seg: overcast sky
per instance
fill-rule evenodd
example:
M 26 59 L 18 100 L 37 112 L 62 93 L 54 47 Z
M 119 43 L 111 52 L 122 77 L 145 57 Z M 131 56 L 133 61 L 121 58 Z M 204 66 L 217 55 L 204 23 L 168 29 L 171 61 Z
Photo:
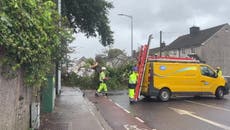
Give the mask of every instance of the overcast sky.
M 230 0 L 107 0 L 113 2 L 114 8 L 110 10 L 109 16 L 111 29 L 114 33 L 114 43 L 113 48 L 118 48 L 125 51 L 129 56 L 131 51 L 131 35 L 130 18 L 117 15 L 121 13 L 133 16 L 133 48 L 136 49 L 142 44 L 146 44 L 148 39 L 148 35 L 153 34 L 154 38 L 151 43 L 151 48 L 155 47 L 159 47 L 159 32 L 162 31 L 163 33 L 163 41 L 168 45 L 179 36 L 189 33 L 189 27 L 194 26 L 199 26 L 201 30 L 212 27 L 220 25 L 226 23 L 230 23 Z M 91 38 L 87 39 L 83 34 L 76 34 L 76 40 L 70 45 L 76 47 L 76 51 L 75 54 L 72 54 L 72 58 L 79 58 L 83 56 L 88 58 L 90 57 L 94 58 L 96 54 L 101 54 L 103 49 L 105 49 L 99 42 L 99 38 Z

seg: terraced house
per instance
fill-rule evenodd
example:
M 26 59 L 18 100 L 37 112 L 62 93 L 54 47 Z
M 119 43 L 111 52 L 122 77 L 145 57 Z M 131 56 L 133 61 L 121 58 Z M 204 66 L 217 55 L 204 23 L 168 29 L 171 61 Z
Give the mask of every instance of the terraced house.
M 191 56 L 196 58 L 203 62 L 204 62 L 214 67 L 219 66 L 222 68 L 224 77 L 225 76 L 230 76 L 230 27 L 228 23 L 225 24 L 206 29 L 202 30 L 201 31 L 199 27 L 194 26 L 190 28 L 190 33 L 185 35 L 179 36 L 178 38 L 168 45 L 161 48 L 162 56 L 186 57 Z M 150 49 L 150 54 L 154 54 L 158 53 L 159 55 L 159 48 L 153 48 L 155 49 Z

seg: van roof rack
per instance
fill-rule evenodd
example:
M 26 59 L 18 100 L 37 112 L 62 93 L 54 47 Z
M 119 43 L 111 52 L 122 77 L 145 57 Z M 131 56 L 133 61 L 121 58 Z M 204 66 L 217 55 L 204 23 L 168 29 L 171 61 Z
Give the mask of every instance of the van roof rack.
M 196 63 L 200 63 L 200 61 L 193 58 L 187 57 L 177 57 L 163 56 L 148 56 L 148 61 L 158 61 L 173 62 L 181 62 Z

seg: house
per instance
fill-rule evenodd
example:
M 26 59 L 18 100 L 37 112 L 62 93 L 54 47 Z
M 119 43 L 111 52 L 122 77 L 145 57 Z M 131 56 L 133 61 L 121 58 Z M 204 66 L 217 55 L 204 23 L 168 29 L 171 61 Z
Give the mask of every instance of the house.
M 225 76 L 229 76 L 230 74 L 230 68 L 229 70 L 230 62 L 230 27 L 228 23 L 214 27 L 202 30 L 201 31 L 199 27 L 194 26 L 190 28 L 190 33 L 185 35 L 180 36 L 170 44 L 163 48 L 162 49 L 162 56 L 166 56 L 185 57 L 192 56 L 212 66 L 213 67 L 219 66 L 222 68 L 224 77 Z M 159 51 L 154 50 L 157 51 L 154 53 L 159 53 Z
M 126 64 L 128 59 L 130 59 L 124 54 L 119 54 L 119 55 L 113 58 L 108 58 L 106 61 L 106 66 L 109 66 L 113 68 L 117 68 L 125 64 L 125 62 Z
M 73 66 L 74 67 L 70 68 L 72 72 L 78 73 L 78 71 L 87 63 L 85 61 L 86 59 L 84 56 L 79 59 L 74 61 Z
M 71 71 L 73 72 L 77 74 L 77 75 L 82 77 L 87 76 L 91 76 L 94 72 L 94 70 L 90 68 L 90 64 L 88 67 L 86 61 L 87 59 L 84 57 L 82 57 L 78 60 L 74 61 L 73 65 L 70 69 L 70 73 Z

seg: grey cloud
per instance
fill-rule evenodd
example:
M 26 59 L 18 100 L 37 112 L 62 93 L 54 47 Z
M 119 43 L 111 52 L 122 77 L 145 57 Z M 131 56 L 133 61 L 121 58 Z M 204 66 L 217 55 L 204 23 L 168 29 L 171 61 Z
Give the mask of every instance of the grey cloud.
M 176 39 L 179 35 L 187 34 L 189 31 L 189 27 L 194 25 L 198 26 L 202 29 L 215 26 L 226 23 L 230 22 L 230 10 L 229 6 L 230 4 L 230 0 L 108 0 L 113 2 L 115 8 L 111 9 L 109 17 L 111 22 L 111 27 L 114 32 L 115 43 L 114 47 L 122 49 L 126 49 L 127 52 L 130 53 L 130 19 L 117 15 L 120 13 L 128 14 L 133 16 L 134 28 L 134 49 L 139 44 L 146 43 L 148 35 L 152 32 L 155 38 L 153 41 L 154 42 L 152 46 L 157 46 L 159 43 L 159 31 L 162 30 L 163 32 L 163 40 L 169 43 Z

